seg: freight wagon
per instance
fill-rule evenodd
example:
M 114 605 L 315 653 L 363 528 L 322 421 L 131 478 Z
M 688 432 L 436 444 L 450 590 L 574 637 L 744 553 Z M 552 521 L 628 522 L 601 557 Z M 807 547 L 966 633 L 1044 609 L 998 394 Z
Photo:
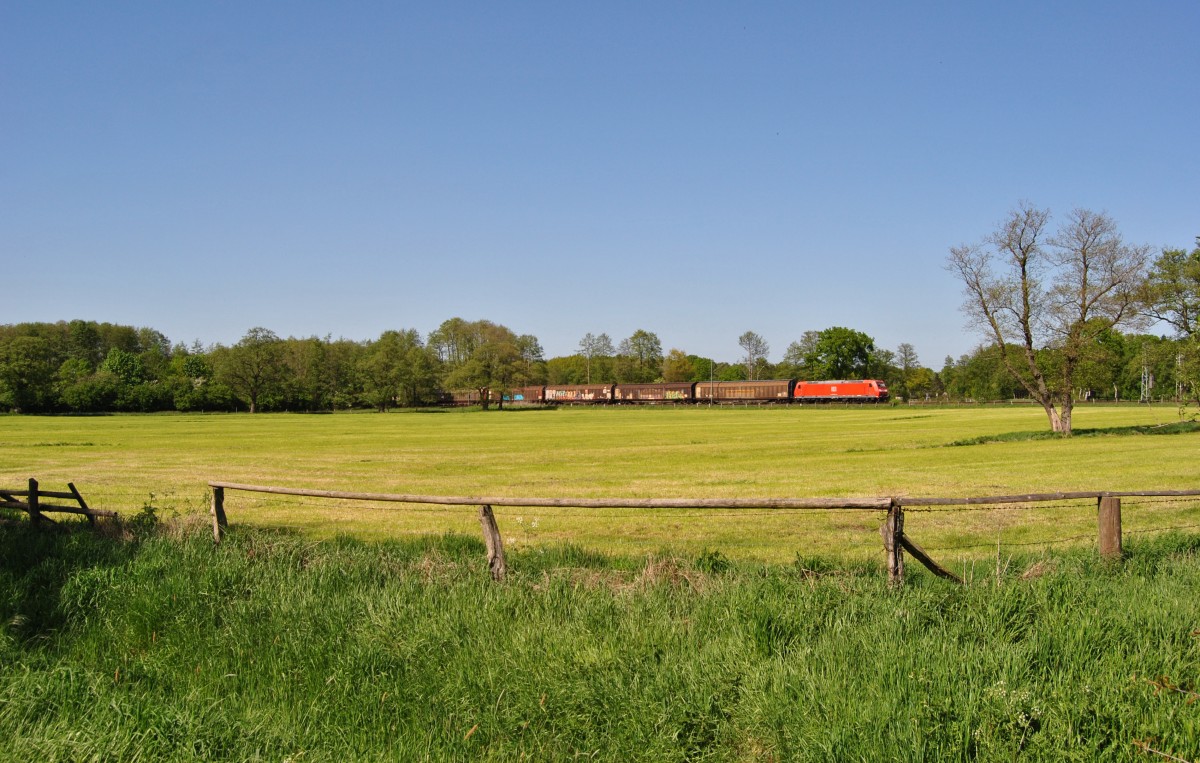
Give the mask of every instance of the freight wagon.
M 464 390 L 458 391 L 443 392 L 439 396 L 439 403 L 442 405 L 453 406 L 464 406 L 477 405 L 481 403 L 481 394 L 479 390 Z M 489 401 L 495 400 L 495 397 L 489 389 L 486 393 Z
M 514 390 L 509 394 L 504 396 L 505 402 L 532 403 L 540 403 L 544 401 L 545 387 L 536 386 L 518 388 Z
M 694 397 L 697 402 L 789 402 L 795 380 L 762 380 L 760 381 L 720 381 L 695 383 Z
M 544 391 L 544 402 L 572 403 L 605 403 L 613 401 L 613 391 L 616 385 L 612 384 L 605 385 L 565 385 L 545 386 Z
M 669 382 L 667 383 L 630 384 L 619 384 L 615 387 L 614 400 L 618 402 L 659 403 L 667 402 L 680 403 L 689 403 L 693 401 L 695 384 L 691 382 Z

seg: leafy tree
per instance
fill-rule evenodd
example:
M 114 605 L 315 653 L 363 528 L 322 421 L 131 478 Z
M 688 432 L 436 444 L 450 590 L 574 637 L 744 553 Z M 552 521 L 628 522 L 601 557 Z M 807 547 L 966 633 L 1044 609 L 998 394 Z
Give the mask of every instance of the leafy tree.
M 53 404 L 52 384 L 59 364 L 48 340 L 34 336 L 18 336 L 0 344 L 0 406 L 19 412 L 33 412 L 49 410 Z
M 214 381 L 215 374 L 211 360 L 198 344 L 190 349 L 181 344 L 172 350 L 171 368 L 174 409 L 185 412 L 198 411 L 231 410 L 234 406 L 232 391 L 224 385 Z
M 316 336 L 302 339 L 289 337 L 281 343 L 281 361 L 283 365 L 282 402 L 284 408 L 290 410 L 314 411 L 329 410 L 332 396 L 331 377 L 327 374 L 326 343 Z
M 325 342 L 324 368 L 323 372 L 329 396 L 329 404 L 332 409 L 347 409 L 353 407 L 360 396 L 361 383 L 358 376 L 357 368 L 359 360 L 366 352 L 367 344 L 342 338 L 331 340 L 327 338 Z M 428 365 L 428 385 L 430 389 L 436 387 L 437 361 L 427 348 L 424 353 L 424 358 Z
M 746 369 L 746 378 L 751 381 L 756 378 L 755 372 L 759 365 L 760 361 L 765 361 L 769 353 L 769 345 L 765 339 L 753 331 L 746 331 L 739 337 L 738 342 L 744 353 L 743 362 Z
M 806 359 L 806 365 L 815 372 L 816 378 L 829 379 L 861 379 L 868 375 L 875 350 L 874 340 L 864 333 L 848 328 L 835 326 L 819 332 L 811 352 Z
M 1149 249 L 1124 243 L 1112 218 L 1083 209 L 1074 210 L 1053 236 L 1048 236 L 1050 212 L 1022 203 L 982 243 L 952 247 L 947 268 L 963 281 L 965 297 L 963 308 L 971 324 L 997 345 L 1002 366 L 1043 407 L 1053 431 L 1070 436 L 1078 372 L 1097 350 L 1103 331 L 1136 324 L 1139 290 L 1144 282 Z M 1009 347 L 1019 348 L 1020 354 L 1009 353 Z
M 414 405 L 430 394 L 435 381 L 433 361 L 415 330 L 386 331 L 369 346 L 358 362 L 366 401 L 382 413 L 394 405 Z
M 629 383 L 646 383 L 655 381 L 660 375 L 663 358 L 662 345 L 656 334 L 638 328 L 629 338 L 621 341 L 617 353 L 617 371 L 618 381 Z
M 1170 324 L 1179 340 L 1176 355 L 1176 370 L 1179 396 L 1196 398 L 1200 392 L 1200 236 L 1196 241 L 1197 246 L 1190 252 L 1180 249 L 1166 249 L 1153 263 L 1141 292 L 1145 314 L 1152 319 Z
M 820 374 L 809 363 L 816 358 L 816 345 L 820 338 L 820 332 L 810 330 L 803 333 L 801 339 L 790 343 L 785 352 L 783 360 L 779 366 L 779 372 L 786 377 L 807 380 L 820 378 Z
M 907 393 L 910 398 L 917 397 L 923 397 L 927 400 L 938 393 L 938 377 L 931 369 L 924 367 L 914 367 L 908 374 L 906 378 Z
M 469 322 L 459 317 L 454 317 L 443 322 L 435 331 L 431 332 L 428 344 L 438 358 L 449 369 L 454 369 L 468 360 L 482 339 L 482 324 L 490 324 L 490 321 L 481 321 Z
M 275 334 L 266 328 L 256 327 L 249 330 L 245 336 L 231 348 L 220 348 L 214 359 L 219 379 L 247 404 L 251 413 L 256 413 L 265 397 L 277 392 L 284 375 L 284 365 L 282 355 L 283 341 Z
M 145 378 L 144 369 L 139 355 L 114 346 L 109 351 L 104 361 L 101 365 L 101 370 L 111 374 L 119 380 L 122 385 L 131 386 L 141 383 Z
M 1152 319 L 1169 324 L 1178 336 L 1191 337 L 1200 327 L 1200 237 L 1197 237 L 1197 245 L 1190 253 L 1182 249 L 1166 249 L 1153 263 L 1142 286 L 1140 294 L 1145 314 Z
M 546 362 L 547 384 L 579 384 L 586 383 L 589 377 L 586 358 L 581 353 L 568 356 L 551 358 Z
M 95 323 L 81 320 L 73 320 L 69 323 L 68 358 L 83 362 L 87 367 L 89 372 L 95 369 L 105 356 L 101 349 L 101 339 L 100 334 Z
M 686 353 L 678 349 L 673 349 L 668 352 L 663 362 L 662 376 L 665 382 L 684 382 L 691 381 L 694 373 L 693 365 Z
M 82 359 L 73 359 L 65 362 L 59 373 L 60 379 L 58 389 L 59 398 L 71 411 L 87 413 L 110 411 L 116 409 L 121 387 L 119 379 L 110 373 L 103 371 L 92 374 L 77 375 L 75 372 L 87 365 Z
M 499 405 L 503 408 L 503 397 L 517 387 L 524 386 L 545 378 L 545 369 L 541 366 L 542 350 L 536 339 L 530 335 L 518 336 L 508 328 L 485 320 L 481 320 L 455 327 L 459 337 L 455 346 L 471 346 L 472 350 L 466 358 L 450 368 L 444 383 L 448 388 L 472 388 L 480 393 L 481 405 L 486 409 L 489 403 L 486 393 L 490 389 L 497 397 Z
M 713 359 L 694 355 L 688 355 L 687 357 L 692 369 L 690 378 L 686 380 L 695 381 L 702 381 L 716 378 L 716 364 Z
M 941 374 L 946 392 L 950 399 L 979 402 L 1005 400 L 1020 396 L 1024 391 L 1017 382 L 1004 372 L 999 348 L 992 345 L 978 347 L 973 353 L 963 355 L 955 362 L 949 356 Z

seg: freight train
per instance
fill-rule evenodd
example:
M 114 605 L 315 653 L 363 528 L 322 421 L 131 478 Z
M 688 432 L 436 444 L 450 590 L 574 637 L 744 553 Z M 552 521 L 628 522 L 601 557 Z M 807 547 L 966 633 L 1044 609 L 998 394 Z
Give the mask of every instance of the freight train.
M 504 401 L 525 404 L 595 404 L 736 403 L 881 402 L 889 399 L 887 386 L 883 380 L 837 380 L 809 381 L 786 379 L 782 380 L 687 382 L 671 382 L 640 384 L 599 384 L 530 386 L 517 388 L 502 397 Z M 487 394 L 489 402 L 496 402 L 501 398 L 490 390 L 485 393 L 475 390 L 464 392 L 453 392 L 443 395 L 442 403 L 450 405 L 473 405 L 481 402 L 481 394 Z

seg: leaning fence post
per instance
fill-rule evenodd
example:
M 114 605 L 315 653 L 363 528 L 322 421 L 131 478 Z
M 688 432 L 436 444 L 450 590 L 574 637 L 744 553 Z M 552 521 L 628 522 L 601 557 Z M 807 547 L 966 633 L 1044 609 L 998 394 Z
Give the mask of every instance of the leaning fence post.
M 481 505 L 480 510 L 480 518 L 488 559 L 488 565 L 492 578 L 497 581 L 503 581 L 506 570 L 506 566 L 500 534 L 495 519 L 493 511 L 490 505 Z
M 1099 545 L 1099 554 L 1106 559 L 1119 559 L 1122 554 L 1121 505 L 1120 498 L 1115 496 L 1101 496 L 1098 501 Z
M 212 502 L 211 512 L 213 525 L 214 542 L 218 544 L 221 540 L 223 531 L 227 526 L 227 520 L 223 505 L 224 487 L 213 487 Z
M 90 525 L 94 526 L 96 523 L 96 516 L 90 511 L 88 506 L 76 487 L 73 483 L 67 483 L 67 487 L 83 510 L 85 511 L 87 519 Z
M 903 535 L 903 510 L 901 505 L 893 498 L 889 509 L 886 521 L 880 529 L 886 553 L 889 585 L 896 586 L 903 582 L 904 570 L 904 560 L 901 539 Z

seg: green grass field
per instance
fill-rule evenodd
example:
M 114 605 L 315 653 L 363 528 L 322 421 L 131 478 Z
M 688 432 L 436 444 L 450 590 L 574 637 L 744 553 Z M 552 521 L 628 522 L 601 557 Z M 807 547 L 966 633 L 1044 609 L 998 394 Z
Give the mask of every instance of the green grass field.
M 168 512 L 206 512 L 208 480 L 365 492 L 546 497 L 793 497 L 905 495 L 958 496 L 1087 490 L 1190 489 L 1200 487 L 1195 464 L 1200 452 L 1200 435 L 1103 434 L 1122 427 L 1166 425 L 1178 419 L 1174 407 L 1092 406 L 1076 410 L 1076 438 L 999 441 L 955 446 L 951 443 L 1045 431 L 1044 414 L 1030 406 L 983 408 L 569 408 L 541 411 L 449 411 L 318 415 L 173 415 L 84 417 L 0 417 L 0 486 L 18 487 L 33 475 L 50 491 L 73 481 L 93 506 L 132 513 L 148 502 Z M 868 512 L 529 509 L 499 508 L 497 518 L 508 545 L 571 543 L 603 552 L 628 553 L 715 548 L 734 558 L 789 560 L 798 554 L 877 558 L 879 514 Z M 365 504 L 231 492 L 226 496 L 230 522 L 300 529 L 316 538 L 343 534 L 376 539 L 423 533 L 477 532 L 477 522 L 470 508 Z M 910 513 L 907 530 L 924 546 L 964 560 L 995 553 L 995 546 L 1055 541 L 1095 534 L 1094 505 L 1087 501 L 1036 509 Z M 1123 518 L 1130 533 L 1200 523 L 1197 502 L 1127 501 Z
M 19 487 L 32 474 L 49 490 L 73 480 L 92 504 L 130 517 L 112 532 L 37 532 L 21 522 L 0 527 L 0 760 L 232 760 L 1061 761 L 1196 760 L 1200 753 L 1200 501 L 1128 501 L 1123 509 L 1128 553 L 1120 565 L 1097 559 L 1095 502 L 907 515 L 906 530 L 969 583 L 959 587 L 916 568 L 897 591 L 882 576 L 878 512 L 499 510 L 510 572 L 503 585 L 489 581 L 474 510 L 226 494 L 232 532 L 215 548 L 204 524 L 209 479 L 357 491 L 528 496 L 737 497 L 1008 494 L 1034 491 L 1195 489 L 1199 433 L 1161 434 L 1177 418 L 1173 408 L 1099 407 L 1078 411 L 1079 438 L 1030 439 L 1045 428 L 1039 412 L 1028 408 L 633 409 L 268 416 L 0 417 L 0 487 Z M 176 521 L 156 525 L 145 504 Z

